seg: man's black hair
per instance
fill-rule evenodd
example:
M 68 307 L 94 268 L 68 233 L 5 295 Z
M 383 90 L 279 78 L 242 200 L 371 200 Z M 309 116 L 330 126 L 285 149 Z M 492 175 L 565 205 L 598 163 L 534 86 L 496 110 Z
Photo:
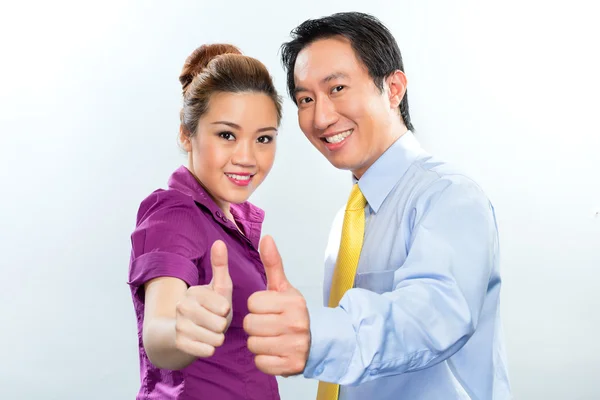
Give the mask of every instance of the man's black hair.
M 282 52 L 281 59 L 287 74 L 287 91 L 295 103 L 295 95 L 294 68 L 298 54 L 307 46 L 317 40 L 338 36 L 342 36 L 348 39 L 359 60 L 365 65 L 376 86 L 382 91 L 384 80 L 397 70 L 404 72 L 404 68 L 400 50 L 391 32 L 376 18 L 368 14 L 356 12 L 345 12 L 334 14 L 323 18 L 306 20 L 291 32 L 292 40 L 283 44 L 281 48 Z M 399 106 L 401 116 L 407 128 L 412 131 L 413 127 L 410 119 L 407 95 L 406 92 Z

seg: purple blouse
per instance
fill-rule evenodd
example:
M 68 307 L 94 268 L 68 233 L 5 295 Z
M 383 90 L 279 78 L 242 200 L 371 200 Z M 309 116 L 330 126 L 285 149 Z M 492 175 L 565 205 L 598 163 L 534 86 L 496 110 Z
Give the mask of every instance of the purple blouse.
M 228 219 L 187 169 L 181 165 L 171 176 L 166 190 L 160 189 L 155 191 L 142 201 L 138 212 L 136 227 L 131 236 L 132 248 L 129 272 L 129 281 L 137 320 L 141 386 L 136 399 L 221 400 L 280 400 L 276 378 L 260 372 L 254 364 L 254 356 L 247 348 L 247 336 L 243 329 L 243 319 L 248 312 L 247 305 L 248 297 L 254 292 L 266 289 L 266 275 L 257 250 L 265 213 L 248 202 L 231 206 L 231 213 L 244 235 Z M 181 371 L 159 369 L 150 362 L 143 347 L 142 334 L 144 311 L 144 283 L 156 277 L 167 276 L 181 279 L 190 286 L 208 284 L 212 278 L 212 270 L 210 260 L 210 248 L 216 239 L 224 241 L 228 250 L 229 269 L 233 284 L 233 317 L 223 345 L 217 349 L 212 357 L 197 360 Z

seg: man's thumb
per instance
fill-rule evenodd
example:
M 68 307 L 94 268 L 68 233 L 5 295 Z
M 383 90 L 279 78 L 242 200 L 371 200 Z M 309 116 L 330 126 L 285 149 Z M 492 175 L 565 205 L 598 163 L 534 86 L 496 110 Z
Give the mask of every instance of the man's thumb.
M 216 240 L 211 247 L 211 261 L 213 277 L 210 285 L 214 291 L 227 298 L 231 301 L 232 289 L 232 281 L 228 269 L 228 257 L 226 245 L 222 240 Z
M 274 241 L 271 236 L 265 236 L 260 243 L 260 256 L 264 266 L 267 278 L 267 290 L 282 291 L 287 290 L 290 286 L 284 272 L 282 260 Z

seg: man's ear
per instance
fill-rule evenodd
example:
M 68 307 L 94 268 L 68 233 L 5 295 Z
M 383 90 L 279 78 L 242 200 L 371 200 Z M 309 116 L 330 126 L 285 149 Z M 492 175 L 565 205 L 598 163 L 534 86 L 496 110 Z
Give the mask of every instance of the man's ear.
M 192 151 L 192 147 L 190 134 L 188 129 L 182 124 L 180 124 L 179 137 L 180 142 L 183 147 L 184 150 L 189 153 Z
M 401 70 L 397 70 L 386 78 L 385 83 L 387 86 L 390 105 L 393 109 L 397 109 L 399 106 L 406 92 L 407 84 L 407 79 L 405 74 Z

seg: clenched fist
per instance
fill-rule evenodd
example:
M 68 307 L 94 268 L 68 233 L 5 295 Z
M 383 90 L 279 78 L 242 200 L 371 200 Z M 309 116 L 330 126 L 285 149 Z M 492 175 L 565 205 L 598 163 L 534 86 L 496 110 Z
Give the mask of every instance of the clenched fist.
M 187 291 L 184 298 L 176 306 L 176 328 L 175 344 L 177 349 L 195 357 L 209 357 L 214 354 L 215 348 L 223 345 L 225 332 L 228 328 L 232 318 L 232 281 L 229 274 L 227 252 L 225 244 L 221 241 L 216 241 L 211 248 L 211 260 L 213 275 L 211 282 L 207 285 L 190 287 Z
M 254 293 L 248 300 L 249 313 L 244 320 L 244 329 L 249 336 L 248 343 L 249 350 L 256 355 L 255 362 L 257 368 L 267 374 L 274 375 L 290 376 L 302 373 L 307 362 L 310 346 L 310 331 L 309 316 L 305 300 L 301 293 L 290 284 L 285 275 L 281 258 L 273 240 L 270 236 L 266 236 L 260 243 L 260 253 L 267 277 L 267 290 Z

